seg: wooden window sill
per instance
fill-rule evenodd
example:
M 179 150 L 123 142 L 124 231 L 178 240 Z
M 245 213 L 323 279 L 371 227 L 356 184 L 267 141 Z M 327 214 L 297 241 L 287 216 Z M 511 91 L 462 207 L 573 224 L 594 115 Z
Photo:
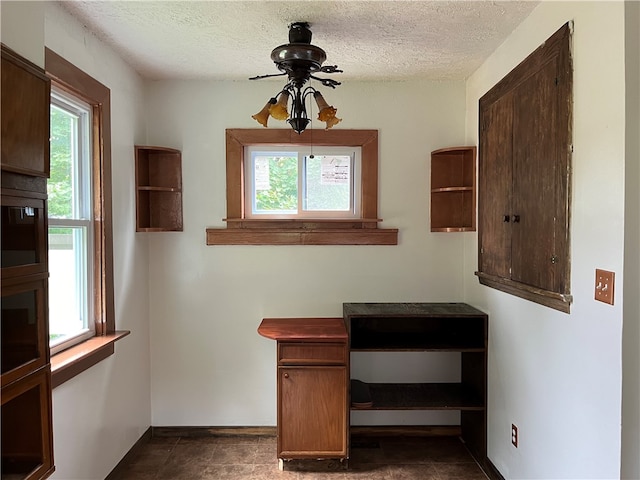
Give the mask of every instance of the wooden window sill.
M 570 313 L 570 307 L 573 300 L 572 295 L 548 291 L 508 279 L 480 272 L 475 272 L 475 275 L 479 277 L 480 284 L 502 291 L 551 308 L 566 313 Z
M 330 226 L 310 225 L 302 222 L 298 224 L 293 224 L 286 228 L 270 226 L 254 226 L 239 228 L 222 228 L 216 229 L 212 228 L 206 229 L 206 245 L 212 245 L 398 245 L 398 229 L 360 228 L 343 228 L 346 226 L 334 225 Z
M 93 337 L 79 344 L 69 348 L 51 356 L 52 384 L 53 389 L 113 354 L 115 350 L 114 343 L 124 337 L 129 335 L 130 331 L 124 330 L 100 336 Z

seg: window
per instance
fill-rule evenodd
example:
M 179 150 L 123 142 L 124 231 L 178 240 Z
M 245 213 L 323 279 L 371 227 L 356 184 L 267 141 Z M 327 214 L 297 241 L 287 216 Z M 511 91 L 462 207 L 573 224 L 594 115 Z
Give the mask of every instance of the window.
M 253 146 L 245 149 L 245 160 L 244 171 L 249 173 L 245 178 L 245 202 L 249 207 L 246 213 L 246 218 L 359 218 L 360 210 L 359 198 L 360 182 L 360 148 L 334 147 L 324 147 L 318 150 L 307 147 L 292 147 L 284 145 L 269 148 L 262 146 Z
M 207 232 L 207 245 L 396 245 L 398 230 L 378 228 L 378 155 L 378 130 L 308 130 L 299 135 L 290 129 L 227 129 L 226 134 L 226 158 L 227 228 L 208 228 Z M 295 173 L 288 175 L 291 194 L 288 200 L 283 187 L 277 186 L 278 195 L 284 203 L 266 204 L 267 192 L 273 191 L 271 183 L 275 177 L 276 157 L 278 163 L 286 158 L 296 158 L 287 161 Z M 339 192 L 347 185 L 348 196 Z M 341 197 L 341 204 L 330 203 Z M 348 197 L 349 207 L 345 205 Z
M 45 47 L 45 69 L 52 82 L 51 110 L 52 124 L 51 163 L 56 169 L 49 182 L 49 227 L 51 276 L 49 280 L 50 298 L 50 334 L 63 335 L 52 339 L 52 384 L 54 388 L 114 353 L 114 342 L 130 332 L 115 330 L 113 278 L 113 255 L 111 221 L 111 161 L 110 94 L 109 89 L 49 49 Z M 54 296 L 65 295 L 65 300 L 58 303 Z M 65 342 L 72 339 L 78 342 L 75 346 Z
M 54 88 L 51 93 L 50 122 L 50 177 L 47 183 L 48 199 L 49 277 L 49 327 L 51 352 L 55 353 L 94 335 L 95 329 L 91 318 L 93 310 L 93 261 L 90 252 L 94 251 L 93 233 L 91 155 L 91 106 L 81 100 Z

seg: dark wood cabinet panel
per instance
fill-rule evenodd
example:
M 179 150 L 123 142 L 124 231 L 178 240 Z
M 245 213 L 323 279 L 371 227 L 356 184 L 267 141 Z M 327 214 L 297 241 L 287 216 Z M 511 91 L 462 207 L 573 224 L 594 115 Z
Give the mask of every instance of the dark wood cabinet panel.
M 479 270 L 488 274 L 508 278 L 510 274 L 511 242 L 511 223 L 512 151 L 513 94 L 509 94 L 489 105 L 481 111 L 480 128 L 481 161 L 479 179 L 479 255 Z
M 572 84 L 569 45 L 570 30 L 568 23 L 557 32 L 480 99 L 479 111 L 480 147 L 479 170 L 479 209 L 478 274 L 481 283 L 568 313 L 571 300 L 569 270 L 569 186 L 571 143 L 571 100 Z
M 49 121 L 50 80 L 40 68 L 3 46 L 2 51 L 1 78 L 1 132 L 2 137 L 1 154 L 1 165 L 3 170 L 45 177 L 49 177 Z
M 13 195 L 5 194 L 10 190 L 3 188 L 1 199 L 1 242 L 2 246 L 1 255 L 2 278 L 27 275 L 46 272 L 48 256 L 47 249 L 46 212 L 44 199 L 35 197 L 35 192 L 23 192 L 12 189 Z
M 554 271 L 559 264 L 551 259 L 564 253 L 556 251 L 555 244 L 557 192 L 556 187 L 557 168 L 563 168 L 557 154 L 557 144 L 561 142 L 568 146 L 564 137 L 558 138 L 558 122 L 556 105 L 557 95 L 557 62 L 549 62 L 529 77 L 518 87 L 514 103 L 513 126 L 513 182 L 511 236 L 512 243 L 511 276 L 512 280 L 550 291 L 557 291 L 554 279 Z
M 50 82 L 42 70 L 2 45 L 2 126 L 0 142 L 2 146 L 1 235 L 1 269 L 2 311 L 0 317 L 1 412 L 0 469 L 2 478 L 34 480 L 46 478 L 54 472 L 51 394 L 51 375 L 48 326 L 48 260 L 46 178 L 49 174 L 49 102 Z
M 2 280 L 1 336 L 2 340 L 1 359 L 1 383 L 2 387 L 23 377 L 29 373 L 49 363 L 48 333 L 47 318 L 47 274 L 41 274 L 22 278 L 15 277 Z
M 20 382 L 14 382 L 8 386 L 2 388 L 1 411 L 1 436 L 2 452 L 0 469 L 2 478 L 33 480 L 46 478 L 52 474 L 54 470 L 53 463 L 51 387 L 51 379 L 50 366 L 46 366 L 26 376 Z

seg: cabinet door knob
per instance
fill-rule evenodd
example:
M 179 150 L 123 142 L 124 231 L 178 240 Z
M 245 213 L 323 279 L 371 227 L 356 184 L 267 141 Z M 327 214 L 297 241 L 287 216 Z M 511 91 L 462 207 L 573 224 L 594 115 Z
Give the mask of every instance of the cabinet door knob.
M 288 373 L 284 373 L 284 378 L 289 378 L 289 374 Z
M 520 215 L 513 215 L 512 219 L 513 223 L 519 223 L 520 221 Z
M 508 215 L 504 215 L 503 218 L 503 222 L 507 223 L 510 222 L 510 216 Z

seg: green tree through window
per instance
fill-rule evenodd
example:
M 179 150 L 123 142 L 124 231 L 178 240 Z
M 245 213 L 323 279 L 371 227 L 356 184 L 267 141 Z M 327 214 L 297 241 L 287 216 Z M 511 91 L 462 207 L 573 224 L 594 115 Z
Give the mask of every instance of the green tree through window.
M 47 183 L 48 197 L 48 213 L 50 217 L 61 218 L 70 218 L 72 214 L 72 195 L 73 191 L 72 174 L 72 136 L 74 117 L 68 113 L 52 105 L 51 109 L 50 144 L 50 177 Z

